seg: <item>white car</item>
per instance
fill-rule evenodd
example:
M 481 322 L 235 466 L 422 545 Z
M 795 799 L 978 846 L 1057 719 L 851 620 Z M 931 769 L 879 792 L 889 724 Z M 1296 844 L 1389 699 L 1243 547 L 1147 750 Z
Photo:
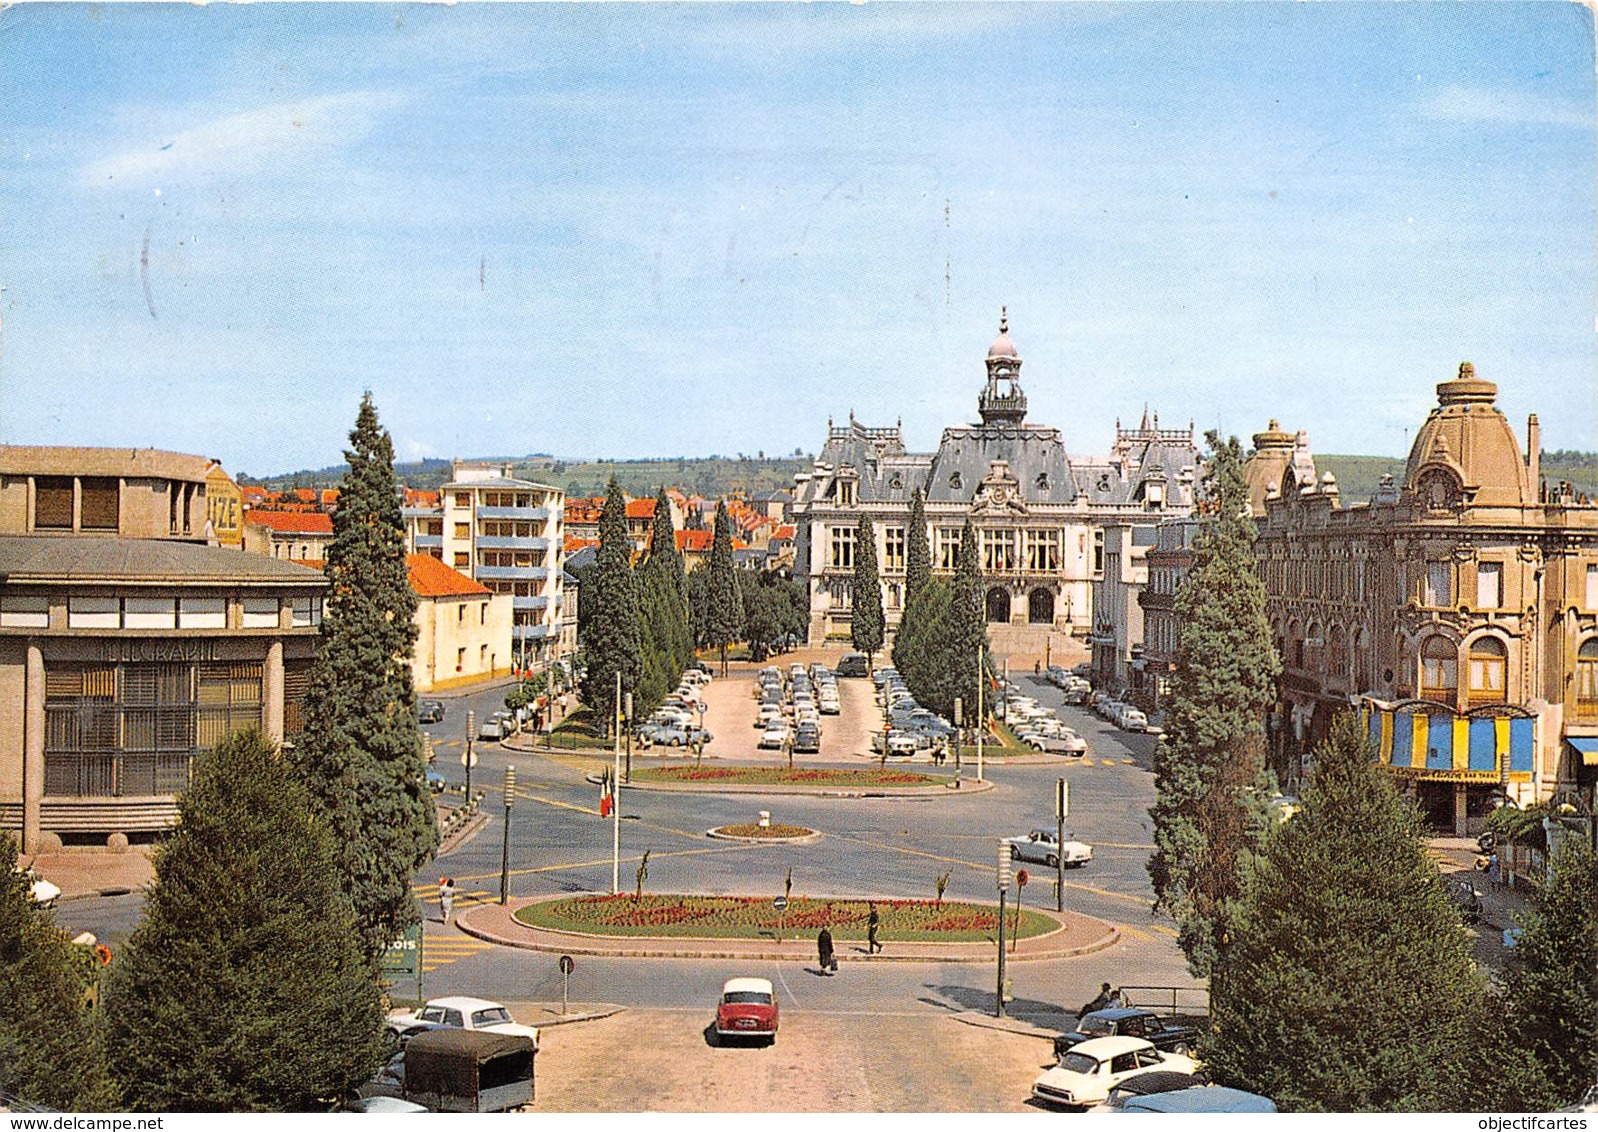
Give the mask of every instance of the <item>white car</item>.
M 538 1028 L 515 1022 L 502 1004 L 474 997 L 455 996 L 433 999 L 418 1011 L 395 1011 L 386 1016 L 386 1028 L 396 1036 L 410 1027 L 465 1029 L 530 1037 L 537 1049 L 539 1034 Z
M 1172 1071 L 1191 1074 L 1199 1067 L 1193 1059 L 1183 1055 L 1159 1051 L 1148 1040 L 1124 1036 L 1091 1039 L 1077 1044 L 1061 1056 L 1059 1063 L 1039 1076 L 1032 1087 L 1032 1097 L 1045 1104 L 1078 1107 L 1092 1106 L 1104 1102 L 1113 1086 L 1140 1074 L 1157 1071 Z
M 1012 860 L 1039 863 L 1051 868 L 1057 867 L 1060 859 L 1060 850 L 1054 830 L 1036 829 L 1024 836 L 1006 839 Z M 1092 859 L 1092 846 L 1068 838 L 1064 843 L 1064 861 L 1067 866 L 1081 867 Z
M 784 717 L 781 706 L 774 705 L 763 705 L 757 714 L 754 724 L 754 728 L 763 730 L 769 727 L 782 722 Z
M 1119 715 L 1116 721 L 1119 727 L 1124 730 L 1136 732 L 1147 732 L 1149 728 L 1149 723 L 1145 713 L 1135 708 L 1127 707 Z
M 765 729 L 757 745 L 761 749 L 782 749 L 789 738 L 790 730 L 786 722 L 778 722 Z
M 58 886 L 42 877 L 32 869 L 24 869 L 19 866 L 17 871 L 23 873 L 29 885 L 31 899 L 37 907 L 51 907 L 60 896 L 62 891 Z

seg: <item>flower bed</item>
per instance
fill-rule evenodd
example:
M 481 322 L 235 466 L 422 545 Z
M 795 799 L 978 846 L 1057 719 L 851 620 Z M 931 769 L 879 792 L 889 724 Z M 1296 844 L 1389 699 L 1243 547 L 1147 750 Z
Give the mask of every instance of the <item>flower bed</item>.
M 764 766 L 738 766 L 696 767 L 691 763 L 642 767 L 634 766 L 631 781 L 637 783 L 692 783 L 750 785 L 783 785 L 846 788 L 898 787 L 923 788 L 944 786 L 947 777 L 892 769 L 817 768 Z
M 624 892 L 618 895 L 588 895 L 526 905 L 515 914 L 518 921 L 531 926 L 601 935 L 706 938 L 774 938 L 779 930 L 787 937 L 828 927 L 837 940 L 865 940 L 869 904 L 857 899 L 793 897 L 784 914 L 774 908 L 770 897 L 646 894 L 639 898 Z M 885 942 L 979 942 L 997 937 L 997 908 L 948 900 L 878 900 L 879 938 Z M 1024 938 L 1042 934 L 1058 926 L 1053 919 L 1023 907 L 1019 919 L 1019 935 Z M 1017 926 L 1011 909 L 1007 933 Z
M 744 823 L 736 825 L 724 826 L 711 831 L 722 836 L 768 840 L 781 840 L 807 837 L 817 832 L 806 827 L 790 825 L 774 824 L 763 827 L 755 823 Z

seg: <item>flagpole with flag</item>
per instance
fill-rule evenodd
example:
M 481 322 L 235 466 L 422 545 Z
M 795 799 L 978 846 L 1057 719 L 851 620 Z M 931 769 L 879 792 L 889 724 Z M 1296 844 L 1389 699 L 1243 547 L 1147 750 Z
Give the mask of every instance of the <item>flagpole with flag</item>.
M 622 725 L 621 674 L 619 669 L 616 674 L 615 706 L 614 769 L 609 779 L 610 813 L 613 825 L 613 864 L 612 895 L 619 894 L 619 801 L 614 794 L 620 779 L 621 730 Z

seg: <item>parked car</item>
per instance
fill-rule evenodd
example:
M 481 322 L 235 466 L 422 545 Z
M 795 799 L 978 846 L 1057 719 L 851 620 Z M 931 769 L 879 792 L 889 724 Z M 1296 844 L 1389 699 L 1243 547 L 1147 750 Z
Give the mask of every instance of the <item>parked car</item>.
M 1127 707 L 1121 714 L 1117 721 L 1118 726 L 1124 730 L 1135 732 L 1147 732 L 1151 729 L 1149 722 L 1144 712 L 1135 708 Z
M 1172 1071 L 1153 1071 L 1131 1077 L 1110 1089 L 1105 1101 L 1088 1110 L 1095 1113 L 1121 1112 L 1126 1104 L 1142 1097 L 1207 1084 L 1203 1073 L 1193 1074 Z
M 841 711 L 841 700 L 836 694 L 829 695 L 823 692 L 818 702 L 820 714 L 838 715 Z
M 446 713 L 445 705 L 441 701 L 435 700 L 420 700 L 418 704 L 418 722 L 423 723 L 436 723 L 444 720 Z
M 836 669 L 836 674 L 840 677 L 866 677 L 869 673 L 869 659 L 865 654 L 857 652 L 850 652 L 840 659 Z
M 1079 739 L 1075 745 L 1063 737 L 1050 736 L 1029 732 L 1021 736 L 1027 745 L 1043 753 L 1065 756 L 1079 756 L 1085 753 L 1086 745 Z
M 1052 830 L 1034 829 L 1027 835 L 1006 839 L 1012 860 L 1041 863 L 1049 867 L 1057 867 L 1060 859 L 1061 848 L 1056 839 L 1056 833 Z M 1068 838 L 1064 843 L 1064 861 L 1067 866 L 1080 867 L 1092 859 L 1092 846 Z
M 779 721 L 767 727 L 764 731 L 757 745 L 761 749 L 782 749 L 790 736 L 790 729 L 786 722 Z
M 821 742 L 821 735 L 819 727 L 813 724 L 802 722 L 796 729 L 793 748 L 796 753 L 819 753 Z
M 1170 1090 L 1142 1096 L 1128 1097 L 1119 1107 L 1117 1111 L 1128 1113 L 1275 1113 L 1279 1110 L 1270 1098 L 1230 1087 L 1214 1085 L 1198 1085 L 1176 1090 Z
M 1084 1014 L 1073 1031 L 1056 1036 L 1053 1043 L 1056 1058 L 1083 1042 L 1098 1038 L 1120 1036 L 1142 1038 L 1162 1050 L 1185 1054 L 1193 1048 L 1200 1032 L 1197 1026 L 1175 1018 L 1161 1017 L 1151 1010 L 1135 1007 L 1113 1007 Z
M 770 1042 L 774 1042 L 779 1027 L 779 1010 L 772 983 L 767 978 L 730 978 L 724 984 L 716 1012 L 715 1029 L 718 1039 L 764 1037 Z
M 1032 1097 L 1045 1104 L 1078 1107 L 1092 1106 L 1106 1100 L 1110 1089 L 1131 1077 L 1155 1071 L 1197 1072 L 1197 1064 L 1188 1056 L 1159 1051 L 1147 1040 L 1129 1037 L 1102 1037 L 1083 1042 L 1065 1053 L 1057 1065 L 1040 1075 L 1032 1086 Z
M 438 1112 L 498 1112 L 523 1110 L 534 1100 L 534 1063 L 537 1050 L 536 1040 L 522 1034 L 453 1028 L 418 1035 L 405 1049 L 404 1099 Z
M 504 727 L 504 721 L 495 716 L 489 716 L 483 720 L 478 729 L 477 739 L 498 742 L 502 740 L 507 733 Z
M 495 1033 L 519 1035 L 531 1038 L 536 1049 L 539 1033 L 537 1028 L 515 1022 L 502 1004 L 488 1000 L 463 996 L 452 996 L 431 1000 L 418 1011 L 394 1011 L 387 1016 L 385 1027 L 391 1035 L 417 1023 L 431 1023 L 446 1028 L 477 1030 Z
M 670 747 L 689 746 L 701 741 L 707 745 L 713 740 L 713 734 L 699 726 L 675 724 L 657 728 L 651 738 L 651 742 Z

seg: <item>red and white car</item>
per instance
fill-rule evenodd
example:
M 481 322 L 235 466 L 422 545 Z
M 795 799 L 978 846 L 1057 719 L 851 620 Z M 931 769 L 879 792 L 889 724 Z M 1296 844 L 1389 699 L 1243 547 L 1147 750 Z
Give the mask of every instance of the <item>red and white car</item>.
M 763 1037 L 773 1043 L 778 1029 L 779 1013 L 772 983 L 764 978 L 730 978 L 724 985 L 717 1009 L 715 1025 L 717 1037 L 725 1039 Z

